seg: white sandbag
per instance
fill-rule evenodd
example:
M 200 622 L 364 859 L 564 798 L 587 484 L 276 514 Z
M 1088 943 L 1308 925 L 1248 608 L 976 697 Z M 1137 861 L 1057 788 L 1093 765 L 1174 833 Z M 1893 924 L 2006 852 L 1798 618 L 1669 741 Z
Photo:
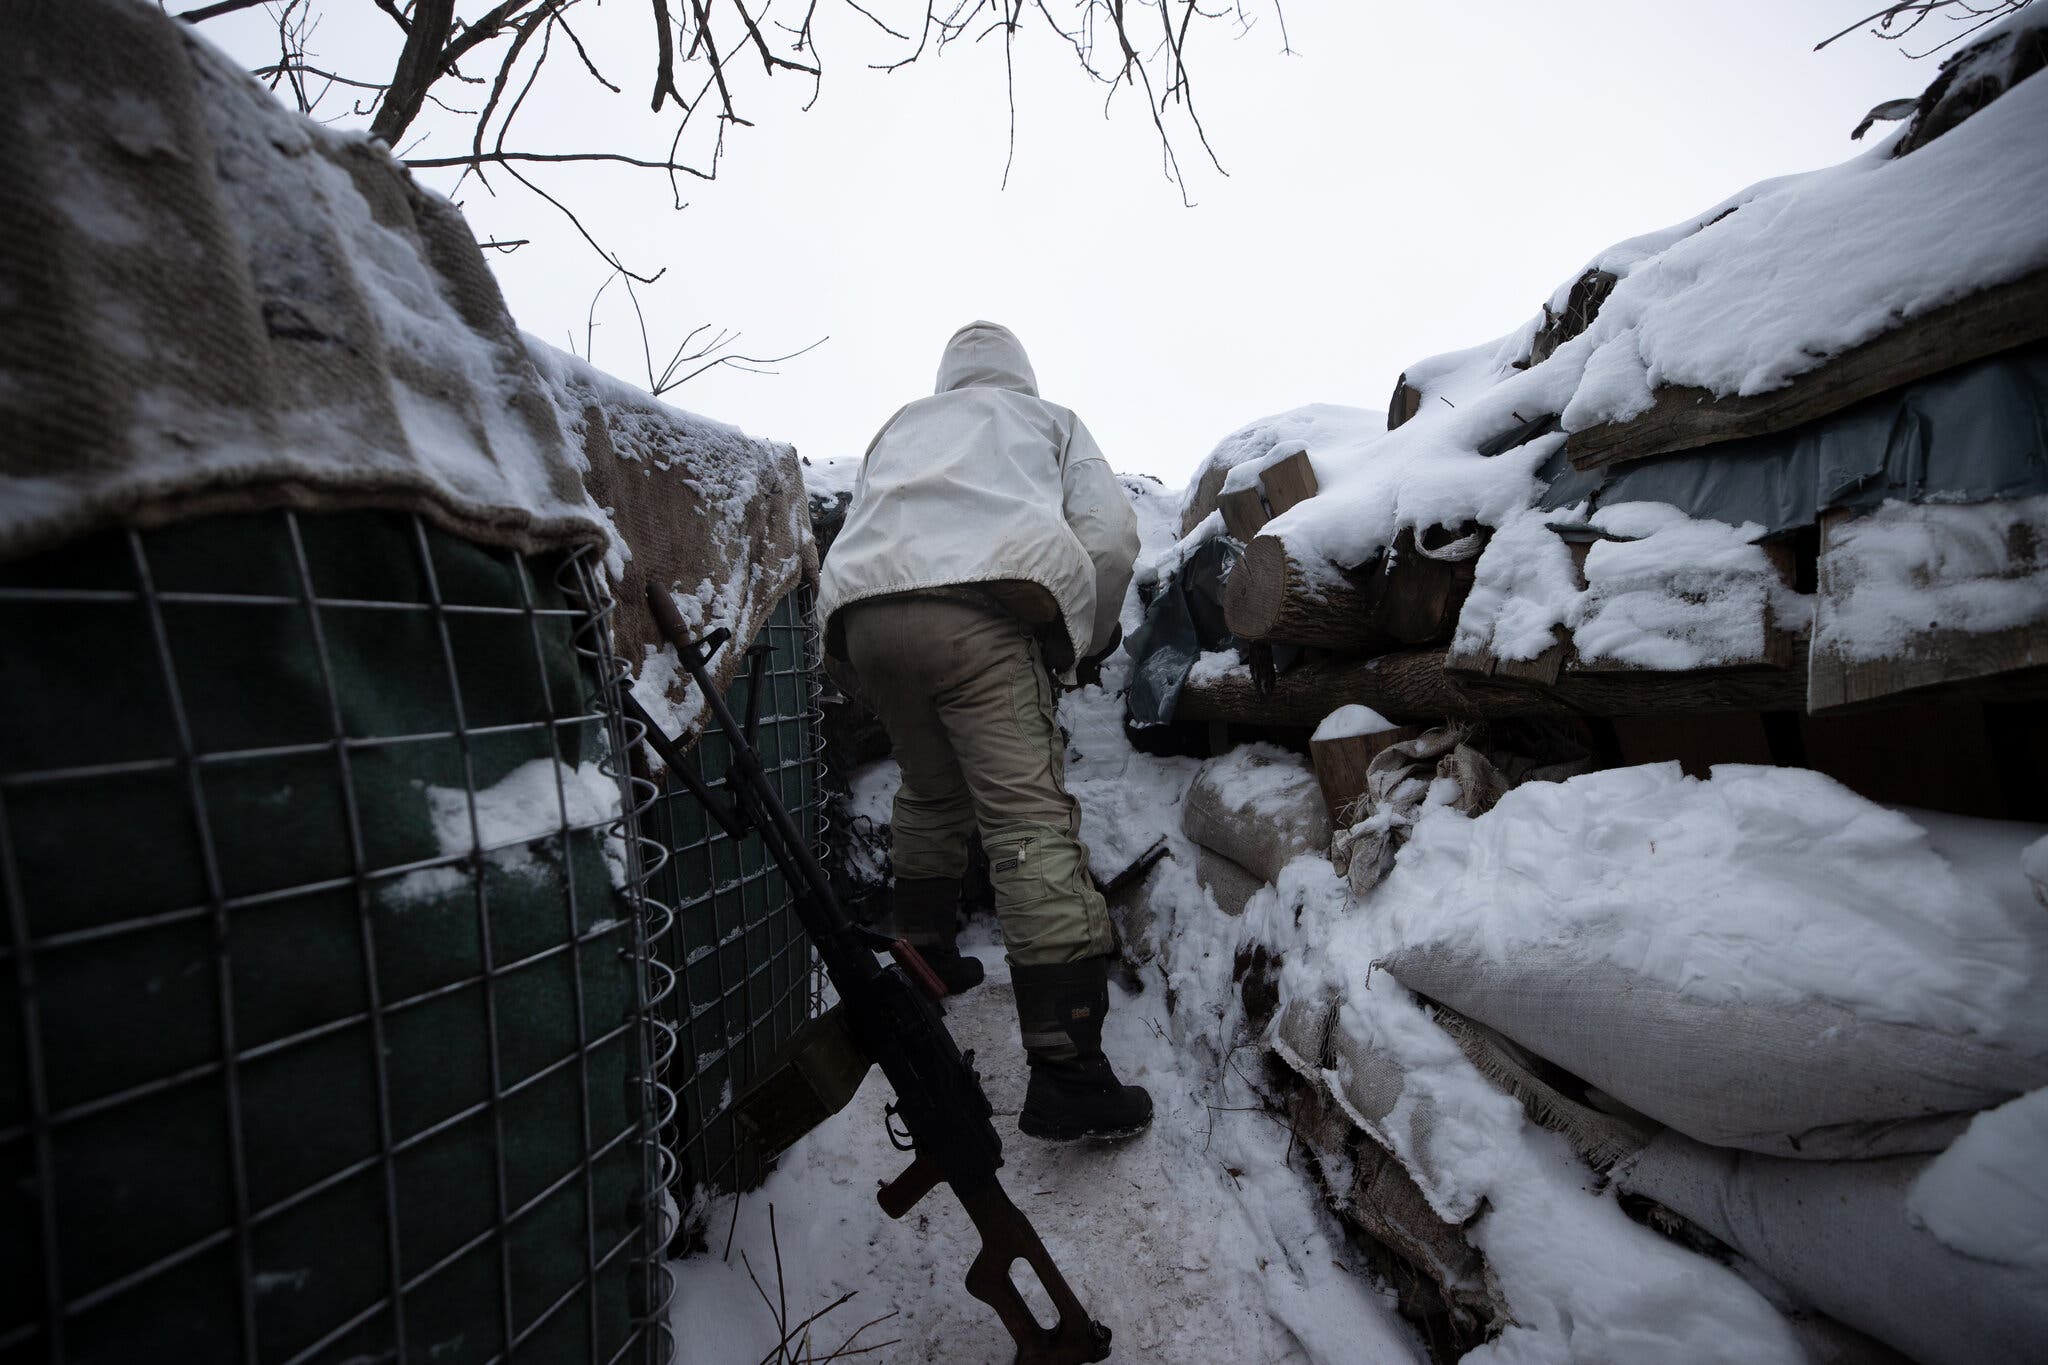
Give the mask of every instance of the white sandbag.
M 1252 896 L 1265 886 L 1266 882 L 1223 855 L 1197 845 L 1195 870 L 1198 883 L 1210 892 L 1222 913 L 1233 916 L 1241 915 Z
M 1811 1306 L 1930 1365 L 1969 1365 L 2048 1360 L 2048 1280 L 2038 1271 L 1970 1258 L 1946 1246 L 1909 1217 L 1906 1192 L 1930 1159 L 1910 1156 L 1851 1162 L 1798 1161 L 1710 1148 L 1668 1132 L 1615 1170 L 1617 1188 L 1654 1201 L 1724 1242 Z
M 1241 746 L 1205 763 L 1189 791 L 1183 813 L 1183 830 L 1191 840 L 1247 870 L 1264 883 L 1271 882 L 1288 861 L 1305 853 L 1323 854 L 1329 845 L 1332 825 L 1309 760 L 1276 746 L 1261 743 Z
M 1702 782 L 1665 763 L 1516 788 L 1478 820 L 1438 813 L 1420 822 L 1392 874 L 1368 903 L 1398 944 L 1383 962 L 1405 986 L 1474 1018 L 1659 1122 L 1706 1143 L 1813 1160 L 1938 1151 L 1974 1112 L 2048 1083 L 2048 929 L 2019 861 L 2037 826 L 1891 812 L 1805 770 L 1723 766 Z

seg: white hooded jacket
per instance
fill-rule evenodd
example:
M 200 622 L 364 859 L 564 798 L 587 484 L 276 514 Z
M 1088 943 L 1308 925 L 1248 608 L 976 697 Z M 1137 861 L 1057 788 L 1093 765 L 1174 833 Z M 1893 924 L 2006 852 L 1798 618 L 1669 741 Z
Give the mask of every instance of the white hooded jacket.
M 1018 338 L 999 324 L 978 321 L 960 329 L 945 347 L 933 396 L 909 403 L 888 420 L 868 448 L 846 518 L 823 566 L 818 610 L 834 653 L 843 655 L 833 617 L 861 599 L 940 587 L 985 586 L 1028 622 L 1063 621 L 1076 658 L 1097 654 L 1113 639 L 1138 547 L 1135 515 L 1123 490 L 1086 427 L 1071 410 L 1038 398 L 1033 371 Z

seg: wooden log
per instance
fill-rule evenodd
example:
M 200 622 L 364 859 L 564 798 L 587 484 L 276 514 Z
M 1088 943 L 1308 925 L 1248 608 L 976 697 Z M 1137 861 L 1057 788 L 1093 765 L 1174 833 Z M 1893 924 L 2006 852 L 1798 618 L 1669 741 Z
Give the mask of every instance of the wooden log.
M 1456 560 L 1440 559 L 1424 552 L 1422 545 L 1438 550 L 1466 536 L 1484 534 L 1483 529 L 1469 523 L 1457 529 L 1434 527 L 1424 531 L 1420 546 L 1412 527 L 1401 530 L 1389 552 L 1382 557 L 1380 579 L 1373 592 L 1371 621 L 1374 631 L 1400 643 L 1423 644 L 1449 639 L 1474 580 L 1478 553 Z
M 1595 320 L 1601 307 L 1618 282 L 1618 276 L 1605 270 L 1591 269 L 1582 274 L 1569 291 L 1564 311 L 1553 315 L 1547 302 L 1543 305 L 1545 325 L 1533 336 L 1528 364 L 1533 367 L 1547 360 L 1559 346 L 1581 334 Z
M 1574 468 L 1585 470 L 1740 438 L 1786 430 L 1917 379 L 2048 336 L 2048 269 L 1928 312 L 1793 379 L 1788 385 L 1768 393 L 1718 398 L 1705 388 L 1677 387 L 1659 390 L 1649 411 L 1627 422 L 1605 424 L 1569 434 L 1566 448 Z
M 1390 401 L 1388 415 L 1388 429 L 1393 430 L 1414 417 L 1420 410 L 1421 392 L 1407 383 L 1405 372 L 1398 379 Z
M 1333 820 L 1365 791 L 1367 769 L 1374 757 L 1390 746 L 1421 736 L 1426 726 L 1397 726 L 1372 734 L 1350 735 L 1327 739 L 1311 739 L 1310 754 L 1319 785 Z
M 1260 481 L 1268 510 L 1275 517 L 1316 495 L 1319 490 L 1319 484 L 1306 451 L 1298 451 L 1261 472 Z
M 1217 504 L 1223 515 L 1226 529 L 1231 536 L 1243 543 L 1249 544 L 1270 518 L 1259 489 L 1252 487 L 1221 494 Z
M 1223 465 L 1211 464 L 1204 471 L 1196 486 L 1194 495 L 1183 512 L 1179 533 L 1183 538 L 1190 533 L 1216 508 L 1228 470 Z
M 1312 728 L 1339 705 L 1360 703 L 1399 723 L 1436 723 L 1448 719 L 1481 719 L 1517 716 L 1626 715 L 1687 712 L 1797 710 L 1805 703 L 1805 678 L 1795 672 L 1764 669 L 1741 671 L 1706 670 L 1679 674 L 1640 672 L 1563 674 L 1553 688 L 1541 689 L 1478 680 L 1447 671 L 1444 650 L 1428 649 L 1385 654 L 1369 660 L 1307 664 L 1280 675 L 1270 696 L 1260 696 L 1249 675 L 1230 674 L 1184 688 L 1177 715 L 1187 719 Z
M 1225 580 L 1224 609 L 1226 622 L 1232 632 L 1246 639 L 1310 645 L 1339 652 L 1363 652 L 1386 643 L 1371 625 L 1371 598 L 1360 583 L 1334 566 L 1310 567 L 1292 557 L 1279 537 L 1259 535 L 1249 540 L 1244 554 Z

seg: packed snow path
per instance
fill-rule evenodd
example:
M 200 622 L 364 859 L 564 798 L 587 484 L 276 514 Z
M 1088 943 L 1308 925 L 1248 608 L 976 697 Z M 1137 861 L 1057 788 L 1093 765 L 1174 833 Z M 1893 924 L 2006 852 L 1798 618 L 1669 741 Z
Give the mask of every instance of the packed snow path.
M 1422 1361 L 1422 1349 L 1323 1207 L 1285 1129 L 1238 1081 L 1217 1089 L 1184 1074 L 1158 984 L 1134 996 L 1115 986 L 1105 1045 L 1125 1076 L 1151 1089 L 1158 1109 L 1152 1130 L 1123 1144 L 1040 1143 L 1015 1131 L 1027 1079 L 1006 966 L 990 925 L 976 923 L 962 945 L 986 963 L 989 981 L 949 1003 L 948 1023 L 963 1049 L 974 1049 L 1005 1145 L 1004 1185 L 1036 1227 L 1081 1299 L 1115 1332 L 1113 1360 Z M 709 1252 L 679 1263 L 674 1318 L 682 1362 L 753 1362 L 771 1355 L 781 1334 L 742 1262 L 750 1265 L 771 1298 L 778 1294 L 768 1212 L 774 1207 L 788 1320 L 792 1326 L 851 1289 L 858 1294 L 815 1324 L 809 1349 L 823 1359 L 859 1326 L 894 1309 L 895 1316 L 864 1331 L 853 1347 L 897 1341 L 865 1358 L 892 1361 L 1009 1362 L 1014 1349 L 992 1311 L 967 1294 L 961 1280 L 979 1245 L 970 1223 L 945 1190 L 936 1191 L 899 1224 L 881 1213 L 873 1192 L 908 1159 L 890 1147 L 880 1119 L 888 1084 L 874 1071 L 848 1108 L 793 1148 L 763 1187 L 740 1198 L 736 1227 L 730 1198 L 709 1212 Z

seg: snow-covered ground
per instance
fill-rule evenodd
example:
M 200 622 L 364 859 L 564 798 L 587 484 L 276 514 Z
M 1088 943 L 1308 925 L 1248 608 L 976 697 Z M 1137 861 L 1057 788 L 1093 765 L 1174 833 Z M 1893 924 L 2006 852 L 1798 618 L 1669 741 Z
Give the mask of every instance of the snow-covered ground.
M 1129 661 L 1120 654 L 1105 670 L 1104 684 L 1067 695 L 1060 716 L 1071 736 L 1067 781 L 1081 802 L 1096 873 L 1106 880 L 1162 835 L 1177 852 L 1146 884 L 1155 913 L 1182 926 L 1171 969 L 1145 968 L 1136 994 L 1115 984 L 1104 1046 L 1126 1079 L 1146 1085 L 1157 1104 L 1153 1129 L 1127 1144 L 1040 1144 L 1014 1130 L 1027 1078 L 1005 963 L 993 923 L 976 922 L 962 938 L 990 971 L 985 985 L 949 1003 L 949 1024 L 962 1048 L 973 1048 L 1005 1142 L 1005 1183 L 1091 1311 L 1114 1330 L 1117 1360 L 1323 1362 L 1424 1360 L 1421 1346 L 1326 1209 L 1281 1118 L 1265 1110 L 1247 1078 L 1258 1073 L 1253 1048 L 1232 1053 L 1234 929 L 1195 883 L 1178 808 L 1198 764 L 1134 753 L 1123 736 L 1120 690 Z M 918 1361 L 1009 1361 L 1013 1348 L 994 1315 L 960 1284 L 977 1246 L 972 1227 L 944 1190 L 930 1196 L 899 1224 L 880 1212 L 874 1188 L 906 1163 L 884 1134 L 881 1109 L 891 1094 L 877 1071 L 847 1108 L 792 1149 L 760 1190 L 719 1200 L 705 1214 L 709 1252 L 678 1262 L 674 1316 L 683 1362 L 756 1361 L 772 1352 L 782 1332 L 747 1270 L 776 1298 L 776 1240 L 790 1326 L 851 1290 L 857 1295 L 814 1325 L 810 1350 L 822 1358 L 870 1318 L 896 1314 L 861 1333 L 854 1347 L 897 1340 L 870 1358 Z M 1131 480 L 1148 553 L 1170 544 L 1179 493 Z M 886 760 L 862 772 L 855 784 L 864 811 L 885 814 L 894 766 Z M 1125 628 L 1137 624 L 1133 596 Z

